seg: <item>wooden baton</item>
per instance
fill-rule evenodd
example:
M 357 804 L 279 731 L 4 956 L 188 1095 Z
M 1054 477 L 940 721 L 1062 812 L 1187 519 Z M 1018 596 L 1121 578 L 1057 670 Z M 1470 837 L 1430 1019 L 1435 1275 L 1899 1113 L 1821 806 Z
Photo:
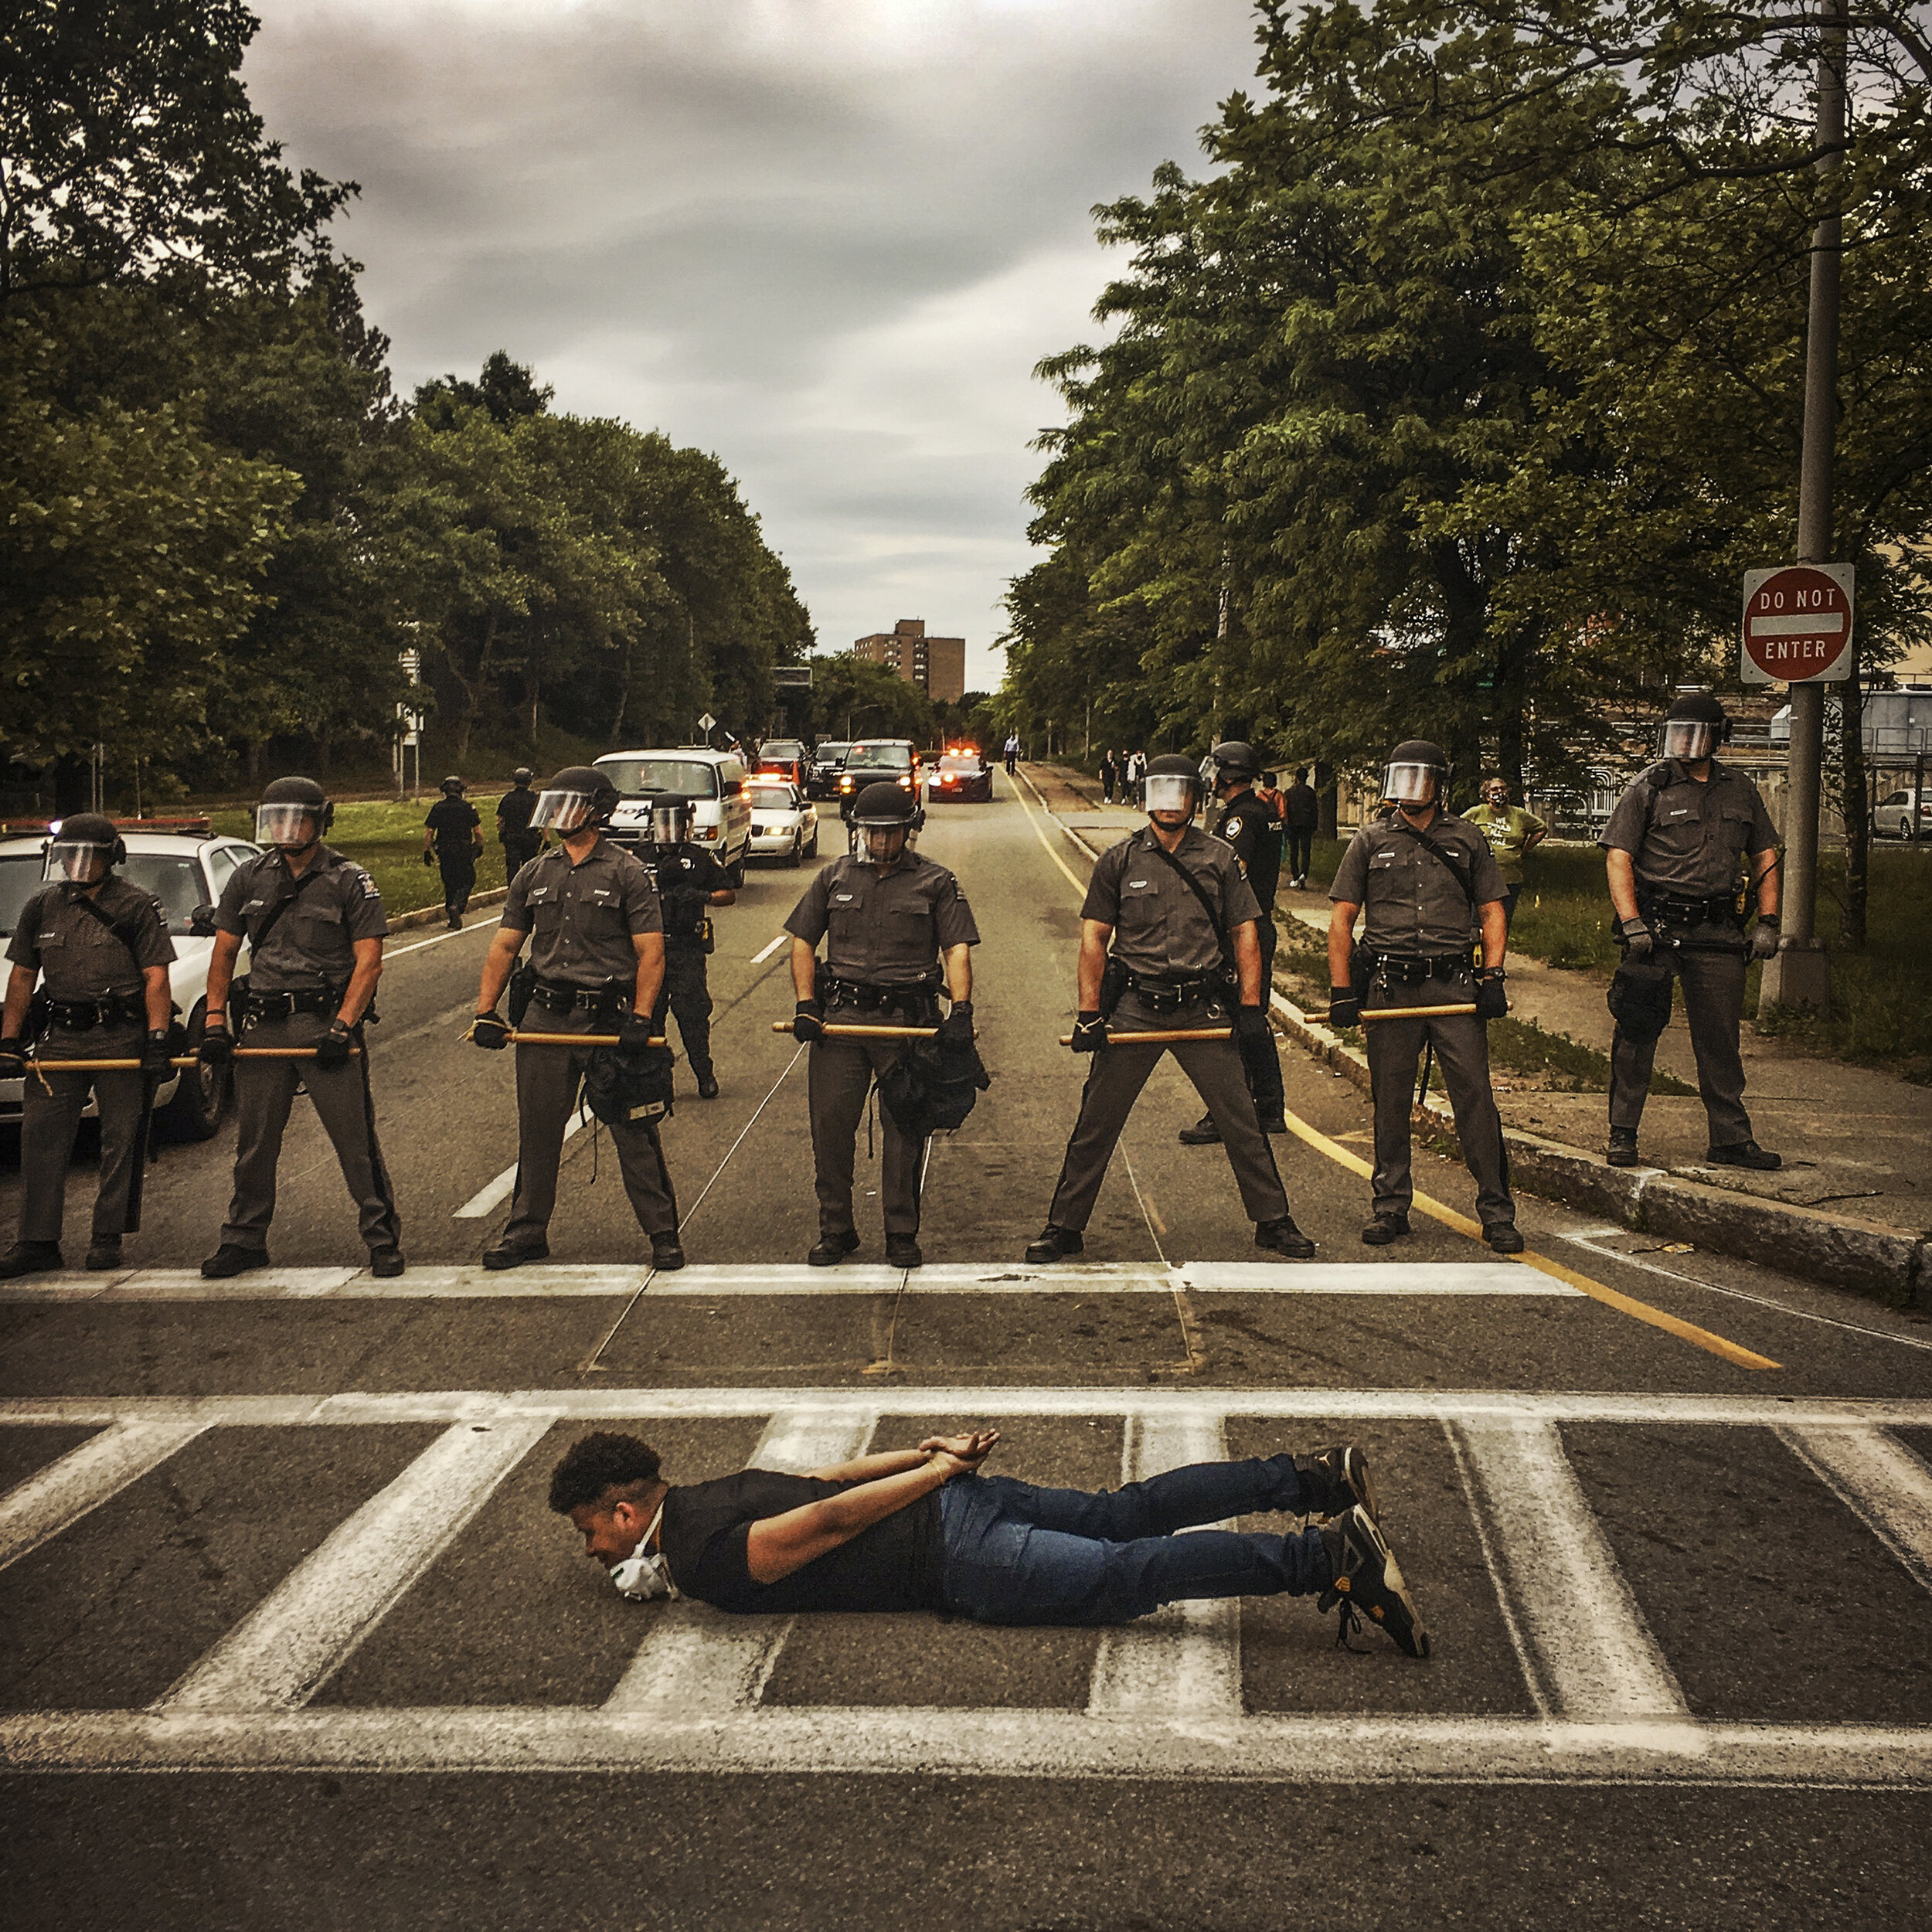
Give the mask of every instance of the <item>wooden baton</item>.
M 615 1047 L 620 1037 L 617 1033 L 582 1034 L 506 1029 L 509 1040 L 516 1045 L 550 1046 L 597 1048 Z M 668 1044 L 665 1036 L 652 1036 L 648 1043 L 651 1047 L 662 1047 Z
M 823 1036 L 831 1038 L 920 1039 L 934 1038 L 938 1030 L 937 1027 L 910 1027 L 857 1024 L 824 1025 L 821 1030 Z M 773 1021 L 770 1030 L 774 1033 L 791 1033 L 794 1022 L 791 1021 Z
M 135 1058 L 95 1059 L 56 1059 L 32 1056 L 26 1061 L 29 1070 L 48 1072 L 139 1071 L 142 1063 Z M 233 1057 L 240 1059 L 313 1059 L 315 1049 L 312 1047 L 285 1048 L 237 1048 Z M 185 1069 L 201 1064 L 196 1056 L 172 1056 L 168 1063 L 172 1068 Z M 349 1050 L 351 1057 L 360 1056 L 362 1049 L 352 1046 Z
M 1363 1010 L 1359 1017 L 1362 1023 L 1376 1020 L 1424 1019 L 1444 1016 L 1473 1015 L 1479 1009 L 1471 1002 L 1438 1005 Z
M 1109 1031 L 1106 1036 L 1109 1046 L 1135 1044 L 1168 1044 L 1228 1040 L 1233 1036 L 1231 1026 L 1213 1029 Z M 1073 1038 L 1071 1034 L 1060 1036 L 1060 1045 L 1071 1046 Z

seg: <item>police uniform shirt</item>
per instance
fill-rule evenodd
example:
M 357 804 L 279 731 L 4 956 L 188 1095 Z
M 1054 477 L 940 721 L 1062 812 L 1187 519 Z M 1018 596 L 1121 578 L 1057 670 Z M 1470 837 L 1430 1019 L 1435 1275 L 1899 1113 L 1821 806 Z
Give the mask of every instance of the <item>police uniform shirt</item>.
M 730 885 L 724 867 L 709 853 L 687 842 L 671 849 L 648 849 L 651 855 L 639 860 L 652 878 L 662 902 L 663 926 L 667 941 L 699 939 L 709 895 Z
M 1330 900 L 1359 904 L 1366 909 L 1362 944 L 1369 951 L 1407 957 L 1437 957 L 1467 954 L 1480 930 L 1476 912 L 1455 876 L 1419 839 L 1402 828 L 1399 814 L 1365 825 L 1353 837 L 1331 884 Z M 1453 858 L 1471 880 L 1477 906 L 1502 900 L 1507 894 L 1493 854 L 1484 835 L 1463 817 L 1438 811 L 1424 829 L 1427 837 Z
M 379 889 L 366 869 L 332 849 L 321 845 L 300 879 L 294 878 L 280 851 L 273 849 L 241 865 L 230 879 L 215 913 L 217 930 L 242 937 L 261 927 L 272 908 L 282 899 L 296 894 L 260 947 L 251 951 L 248 980 L 252 991 L 262 993 L 309 992 L 345 985 L 354 971 L 355 942 L 386 937 L 389 928 Z
M 1756 786 L 1748 777 L 1712 760 L 1709 781 L 1699 784 L 1679 760 L 1665 760 L 1638 778 L 1624 791 L 1597 842 L 1630 854 L 1638 883 L 1658 893 L 1691 899 L 1729 896 L 1736 892 L 1743 859 L 1776 845 L 1777 836 Z
M 472 831 L 481 825 L 480 816 L 474 807 L 461 798 L 444 797 L 430 807 L 424 825 L 433 832 L 437 849 L 445 854 L 460 854 L 473 849 Z
M 169 964 L 177 957 L 158 903 L 151 893 L 112 875 L 94 893 L 91 902 L 107 920 L 129 933 L 133 953 L 62 883 L 48 884 L 29 899 L 19 918 L 5 957 L 28 974 L 29 985 L 36 973 L 44 975 L 46 994 L 56 1002 L 80 1003 L 141 992 L 143 968 Z
M 1113 927 L 1112 952 L 1131 972 L 1172 980 L 1195 979 L 1223 970 L 1223 947 L 1196 894 L 1163 858 L 1151 826 L 1108 849 L 1096 862 L 1080 916 Z M 1173 855 L 1200 883 L 1232 946 L 1234 928 L 1261 917 L 1261 908 L 1231 846 L 1189 825 Z
M 628 991 L 634 982 L 638 962 L 633 937 L 664 930 L 659 897 L 644 866 L 631 853 L 601 836 L 587 858 L 574 866 L 563 846 L 555 847 L 522 867 L 510 886 L 501 923 L 503 928 L 532 934 L 529 961 L 539 978 L 591 991 L 616 980 Z
M 519 787 L 505 794 L 498 802 L 496 811 L 500 838 L 505 834 L 527 832 L 536 805 L 536 793 L 529 787 Z
M 940 954 L 957 945 L 979 944 L 980 935 L 965 897 L 951 871 L 908 850 L 886 872 L 854 855 L 838 858 L 819 871 L 785 923 L 786 931 L 814 946 L 827 937 L 826 968 L 833 977 L 875 986 L 912 986 L 930 981 Z
M 1215 835 L 1233 849 L 1260 905 L 1271 904 L 1278 886 L 1282 854 L 1281 823 L 1272 808 L 1251 789 L 1244 789 L 1226 803 Z

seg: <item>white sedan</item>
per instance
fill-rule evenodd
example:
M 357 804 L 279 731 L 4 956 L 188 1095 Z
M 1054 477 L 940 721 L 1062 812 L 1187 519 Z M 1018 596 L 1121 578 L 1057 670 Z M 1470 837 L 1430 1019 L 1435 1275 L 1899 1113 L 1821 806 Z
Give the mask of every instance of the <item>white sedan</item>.
M 792 782 L 754 778 L 747 783 L 747 791 L 753 812 L 748 856 L 781 859 L 787 866 L 797 866 L 807 854 L 816 857 L 818 849 L 818 819 L 816 810 Z

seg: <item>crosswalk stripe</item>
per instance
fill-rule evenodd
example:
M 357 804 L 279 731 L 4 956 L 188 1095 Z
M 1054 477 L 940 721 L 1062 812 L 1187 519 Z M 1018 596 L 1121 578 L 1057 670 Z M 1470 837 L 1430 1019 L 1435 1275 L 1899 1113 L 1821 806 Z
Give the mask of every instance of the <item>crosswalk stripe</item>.
M 175 1454 L 206 1429 L 208 1422 L 189 1417 L 119 1420 L 0 1497 L 0 1569 L 26 1556 Z
M 546 1432 L 553 1418 L 541 1413 L 527 1413 L 488 1423 L 454 1425 L 338 1529 L 157 1702 L 162 1712 L 242 1713 L 295 1709 L 305 1702 L 372 1626 L 453 1542 L 497 1486 Z
M 1804 1464 L 1856 1514 L 1922 1586 L 1932 1590 L 1932 1470 L 1907 1447 L 1873 1427 L 1812 1425 L 1783 1427 L 1777 1432 Z
M 790 1617 L 733 1617 L 693 1600 L 681 1600 L 658 1611 L 651 1629 L 603 1708 L 610 1712 L 671 1717 L 702 1713 L 721 1717 L 753 1705 L 796 1619 Z M 862 1453 L 875 1426 L 871 1414 L 801 1407 L 774 1413 L 751 1458 L 750 1467 L 798 1473 L 842 1462 Z
M 1239 1604 L 1234 1599 L 1175 1603 L 1133 1624 L 1103 1631 L 1090 1680 L 1088 1713 L 1094 1717 L 1160 1719 L 1213 1724 L 1238 1719 L 1242 1710 Z M 1226 1455 L 1224 1432 L 1219 1417 L 1196 1411 L 1170 1416 L 1129 1418 L 1123 1446 L 1123 1480 L 1137 1481 L 1197 1462 L 1219 1461 Z
M 1522 1642 L 1538 1702 L 1553 1718 L 1597 1725 L 1689 1725 L 1683 1696 L 1647 1627 L 1571 1468 L 1554 1423 L 1527 1417 L 1459 1421 L 1453 1426 L 1471 1478 L 1471 1504 L 1483 1519 L 1496 1587 Z M 1696 1748 L 1697 1732 L 1683 1731 L 1688 1748 Z

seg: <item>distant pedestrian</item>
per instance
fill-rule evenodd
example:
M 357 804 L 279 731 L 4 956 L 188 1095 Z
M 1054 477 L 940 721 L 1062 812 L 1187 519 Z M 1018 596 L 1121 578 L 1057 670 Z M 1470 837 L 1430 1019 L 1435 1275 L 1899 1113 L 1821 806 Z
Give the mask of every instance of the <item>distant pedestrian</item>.
M 1009 776 L 1015 775 L 1020 754 L 1020 743 L 1016 733 L 1009 733 L 1004 745 L 1004 758 L 1005 770 Z
M 1481 803 L 1464 815 L 1466 820 L 1482 832 L 1495 859 L 1505 889 L 1503 903 L 1506 931 L 1524 881 L 1524 859 L 1529 851 L 1548 836 L 1548 824 L 1523 808 L 1511 805 L 1509 784 L 1499 776 L 1485 779 L 1481 788 Z
M 1099 770 L 1104 802 L 1111 804 L 1114 802 L 1115 791 L 1121 774 L 1121 769 L 1114 751 L 1109 749 L 1104 753 Z
M 423 864 L 440 869 L 444 893 L 444 905 L 448 930 L 459 929 L 475 883 L 478 859 L 483 849 L 480 815 L 464 797 L 467 787 L 461 777 L 452 775 L 441 781 L 440 798 L 430 808 L 424 824 Z
M 513 788 L 502 797 L 496 808 L 499 839 L 505 849 L 506 881 L 513 879 L 522 866 L 539 855 L 544 845 L 543 832 L 532 829 L 531 823 L 538 796 L 532 788 L 534 774 L 529 767 L 519 767 L 513 774 Z
M 1147 760 L 1145 751 L 1137 749 L 1128 754 L 1127 760 L 1127 802 L 1138 810 L 1141 808 Z
M 1297 767 L 1291 785 L 1281 795 L 1281 818 L 1286 838 L 1287 855 L 1286 867 L 1291 889 L 1306 889 L 1314 837 L 1319 818 L 1319 804 L 1317 794 L 1308 783 L 1305 767 Z

